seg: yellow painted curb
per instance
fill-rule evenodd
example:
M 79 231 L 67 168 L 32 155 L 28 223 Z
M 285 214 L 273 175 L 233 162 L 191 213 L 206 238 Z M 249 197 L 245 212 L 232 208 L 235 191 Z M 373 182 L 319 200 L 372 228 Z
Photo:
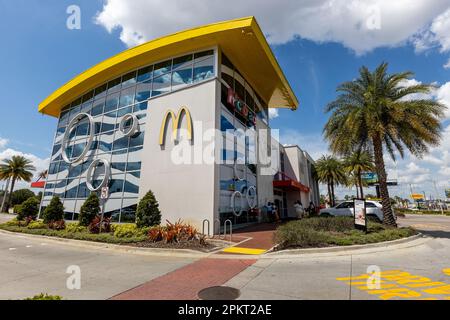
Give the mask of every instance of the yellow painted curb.
M 231 247 L 223 250 L 223 252 L 228 253 L 242 254 L 257 255 L 263 254 L 268 251 L 267 250 L 259 249 L 244 248 L 238 247 Z
M 443 269 L 442 272 L 447 275 L 450 276 L 450 268 L 446 269 Z

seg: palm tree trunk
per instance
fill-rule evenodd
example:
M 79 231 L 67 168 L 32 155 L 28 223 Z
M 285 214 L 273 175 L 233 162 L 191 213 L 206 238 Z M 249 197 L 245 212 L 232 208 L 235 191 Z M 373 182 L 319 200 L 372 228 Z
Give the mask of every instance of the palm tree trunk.
M 15 178 L 10 178 L 12 179 L 11 182 L 10 192 L 8 196 L 7 208 L 8 210 L 11 204 L 11 198 L 14 188 L 16 180 Z
M 328 195 L 330 207 L 332 207 L 332 197 L 331 192 L 330 181 L 328 181 L 327 186 L 328 191 Z
M 364 194 L 362 180 L 361 174 L 361 170 L 358 170 L 358 181 L 360 189 L 360 193 L 361 199 L 364 199 Z
M 331 185 L 332 201 L 332 207 L 334 207 L 336 205 L 335 200 L 335 196 L 334 183 L 334 179 L 331 179 Z
M 373 137 L 374 157 L 376 169 L 378 176 L 380 191 L 382 202 L 384 218 L 383 219 L 383 224 L 390 226 L 397 227 L 397 224 L 394 217 L 390 201 L 389 193 L 387 185 L 387 177 L 383 155 L 382 139 L 378 136 Z
M 10 182 L 10 178 L 9 180 L 8 178 L 6 184 L 3 197 L 2 202 L 0 209 L 0 213 L 4 212 L 5 202 L 6 204 L 6 199 L 8 195 L 8 190 Z
M 359 186 L 357 182 L 355 185 L 357 194 L 357 198 L 359 199 Z

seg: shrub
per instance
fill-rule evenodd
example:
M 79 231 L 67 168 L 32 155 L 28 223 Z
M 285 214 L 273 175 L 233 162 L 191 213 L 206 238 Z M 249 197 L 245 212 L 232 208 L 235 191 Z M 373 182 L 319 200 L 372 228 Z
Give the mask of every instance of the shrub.
M 23 300 L 62 300 L 62 298 L 61 296 L 51 295 L 41 293 L 41 294 L 35 296 L 31 298 L 27 298 Z
M 50 221 L 48 225 L 49 229 L 58 231 L 66 229 L 65 228 L 65 222 L 64 220 L 60 220 L 58 221 Z
M 79 221 L 81 226 L 89 226 L 94 219 L 100 214 L 100 202 L 98 197 L 96 193 L 93 192 L 84 203 L 81 208 L 79 216 Z
M 21 190 L 17 190 L 12 193 L 11 194 L 11 205 L 14 206 L 20 204 L 21 204 L 30 198 L 35 197 L 35 193 L 28 189 L 19 189 Z
M 40 203 L 39 202 L 35 197 L 32 197 L 28 199 L 21 205 L 20 211 L 17 218 L 20 220 L 23 220 L 28 217 L 32 217 L 34 221 L 36 219 L 39 212 L 39 207 Z
M 158 225 L 161 223 L 161 213 L 159 209 L 159 205 L 152 191 L 149 191 L 139 203 L 136 213 L 136 223 L 138 228 L 146 227 L 150 227 Z
M 114 231 L 114 236 L 118 238 L 126 238 L 139 237 L 145 235 L 145 230 L 143 230 L 139 228 L 134 224 L 123 224 L 119 225 L 115 225 L 112 229 L 113 233 Z
M 89 225 L 88 229 L 90 233 L 96 234 L 103 233 L 110 233 L 111 231 L 111 218 L 103 218 L 103 222 L 101 216 L 96 216 Z
M 27 228 L 33 230 L 43 229 L 47 229 L 47 225 L 44 223 L 40 221 L 33 221 L 28 224 Z
M 13 212 L 19 216 L 20 214 L 21 216 L 22 206 L 23 205 L 17 204 L 15 206 L 14 204 L 13 211 Z M 24 219 L 19 219 L 22 220 Z
M 67 224 L 66 225 L 66 232 L 71 233 L 79 233 L 86 232 L 87 230 L 87 228 L 83 226 L 80 226 L 79 223 L 69 223 Z
M 47 224 L 54 221 L 58 221 L 63 220 L 64 216 L 64 207 L 60 200 L 60 198 L 56 196 L 54 196 L 51 201 L 50 203 L 45 209 L 43 213 L 43 222 Z
M 197 231 L 192 225 L 185 224 L 180 220 L 174 224 L 168 221 L 167 222 L 167 226 L 164 227 L 160 226 L 150 228 L 148 232 L 148 236 L 150 241 L 155 242 L 163 241 L 167 243 L 172 243 L 176 242 L 189 241 L 200 238 Z

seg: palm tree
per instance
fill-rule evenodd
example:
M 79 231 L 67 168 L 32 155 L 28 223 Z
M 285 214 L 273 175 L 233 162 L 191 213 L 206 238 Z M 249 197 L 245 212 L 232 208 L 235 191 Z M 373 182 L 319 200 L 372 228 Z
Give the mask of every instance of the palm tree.
M 10 190 L 7 203 L 9 207 L 10 200 L 12 192 L 13 192 L 16 181 L 22 181 L 30 182 L 33 176 L 32 171 L 35 171 L 35 167 L 31 163 L 31 161 L 22 156 L 14 156 L 10 159 L 3 160 L 3 163 L 0 164 L 0 171 L 2 177 L 10 179 Z
M 359 187 L 358 197 L 364 198 L 364 193 L 363 189 L 364 185 L 361 177 L 363 172 L 370 172 L 374 170 L 374 166 L 373 162 L 372 157 L 369 152 L 365 151 L 358 150 L 350 154 L 345 157 L 343 165 L 346 172 L 353 175 L 355 181 L 355 185 L 357 189 L 357 192 Z
M 376 170 L 378 175 L 384 215 L 383 223 L 387 225 L 396 226 L 387 188 L 387 178 L 384 159 L 384 149 L 395 160 L 396 151 L 402 158 L 406 148 L 415 156 L 421 157 L 428 151 L 430 146 L 438 146 L 441 138 L 441 120 L 444 116 L 445 106 L 431 99 L 412 99 L 411 94 L 429 94 L 433 86 L 425 84 L 406 86 L 406 81 L 412 77 L 413 73 L 407 72 L 387 74 L 388 63 L 382 63 L 375 71 L 370 72 L 367 67 L 361 67 L 358 78 L 352 81 L 341 84 L 337 90 L 341 94 L 327 106 L 326 111 L 332 114 L 324 129 L 325 138 L 329 141 L 331 150 L 337 154 L 346 154 L 354 149 L 361 150 L 370 150 L 374 155 Z
M 38 181 L 42 180 L 46 180 L 48 176 L 48 170 L 45 170 L 41 172 L 38 175 Z
M 336 158 L 332 156 L 323 156 L 318 160 L 316 161 L 315 168 L 317 175 L 318 181 L 322 183 L 327 184 L 328 191 L 328 195 L 332 206 L 335 206 L 335 191 L 334 189 L 335 185 L 345 185 L 347 180 L 346 175 L 341 162 Z
M 10 182 L 9 176 L 5 174 L 1 168 L 0 169 L 0 180 L 6 180 L 6 184 L 4 192 L 2 196 L 2 202 L 0 208 L 0 213 L 4 211 L 4 207 L 5 205 L 8 192 L 8 190 Z

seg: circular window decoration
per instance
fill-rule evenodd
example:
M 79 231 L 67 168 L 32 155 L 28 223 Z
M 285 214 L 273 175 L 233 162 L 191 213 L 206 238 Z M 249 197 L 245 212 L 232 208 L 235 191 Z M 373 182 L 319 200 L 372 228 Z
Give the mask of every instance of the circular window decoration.
M 250 208 L 251 209 L 252 209 L 256 208 L 257 204 L 257 190 L 255 186 L 252 186 L 248 188 L 246 192 L 246 196 L 247 202 Z
M 88 169 L 86 179 L 86 185 L 89 190 L 93 192 L 95 192 L 106 186 L 108 184 L 110 175 L 110 165 L 109 161 L 102 159 L 95 159 L 91 164 Z M 93 177 L 94 172 L 97 168 L 101 163 L 104 167 L 104 176 L 100 184 L 94 184 Z
M 71 120 L 67 128 L 63 138 L 62 149 L 62 157 L 65 162 L 69 164 L 73 164 L 79 162 L 84 158 L 91 147 L 94 137 L 95 130 L 95 126 L 93 118 L 89 114 L 85 113 L 79 113 L 75 118 Z M 70 134 L 76 127 L 84 118 L 87 118 L 89 123 L 89 136 L 87 140 L 87 143 L 79 156 L 73 159 L 68 158 L 66 150 L 69 143 Z
M 245 165 L 243 164 L 239 164 L 240 166 L 244 168 L 243 173 L 242 171 L 241 176 L 239 175 L 238 161 L 236 160 L 234 164 L 234 172 L 235 178 L 239 181 L 243 181 L 245 179 Z
M 131 114 L 126 114 L 122 119 L 119 125 L 119 129 L 122 134 L 126 137 L 129 137 L 135 135 L 139 130 L 139 124 L 138 119 L 135 115 Z
M 241 192 L 237 191 L 235 192 L 234 192 L 231 198 L 231 207 L 233 211 L 233 213 L 236 217 L 240 217 L 242 215 L 243 211 L 243 207 L 242 203 L 243 201 L 243 196 Z M 237 210 L 236 205 L 236 198 L 239 198 L 240 204 L 239 211 Z

